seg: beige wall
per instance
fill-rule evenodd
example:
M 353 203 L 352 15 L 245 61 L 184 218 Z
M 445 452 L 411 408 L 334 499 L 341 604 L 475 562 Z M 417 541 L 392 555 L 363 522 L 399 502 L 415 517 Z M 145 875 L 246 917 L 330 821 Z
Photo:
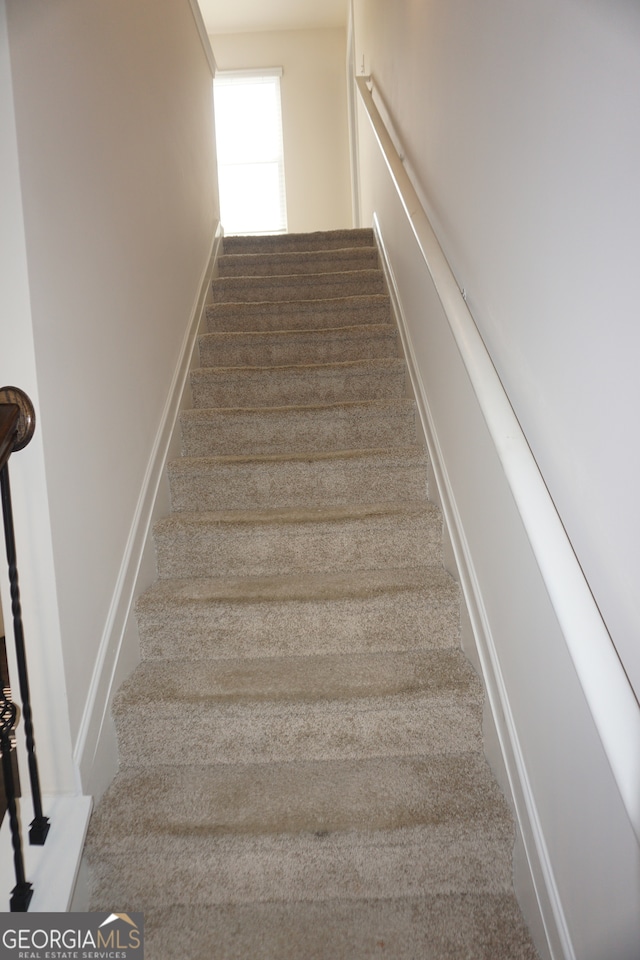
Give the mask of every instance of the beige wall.
M 505 0 L 414 3 L 409 0 L 355 0 L 358 65 L 364 60 L 392 116 L 406 154 L 406 160 L 438 231 L 439 237 L 503 381 L 636 690 L 640 695 L 640 557 L 636 483 L 639 461 L 635 419 L 640 402 L 638 301 L 640 282 L 634 254 L 640 247 L 640 196 L 637 166 L 632 160 L 640 151 L 640 12 L 637 3 L 528 0 L 515 5 Z
M 363 62 L 394 126 L 410 173 L 501 378 L 637 696 L 640 692 L 640 563 L 637 495 L 640 326 L 637 321 L 640 275 L 634 264 L 640 244 L 640 182 L 635 158 L 640 154 L 640 7 L 633 3 L 563 0 L 428 0 L 354 0 L 358 68 Z M 623 756 L 634 770 L 638 736 L 616 703 L 622 671 L 595 667 L 599 648 L 609 653 L 600 662 L 614 661 L 607 638 L 594 631 L 584 607 L 561 565 L 553 567 L 553 582 L 544 584 L 499 459 L 421 255 L 367 122 L 361 117 L 362 207 L 366 220 L 375 211 L 391 261 L 424 392 L 436 424 L 442 486 L 448 494 L 469 607 L 482 655 L 488 698 L 498 727 L 535 891 L 516 859 L 516 885 L 528 918 L 542 911 L 554 958 L 626 960 L 639 954 L 640 849 L 609 760 Z M 609 741 L 606 754 L 566 640 L 574 617 L 574 652 L 582 640 L 598 680 L 589 690 L 591 704 L 617 722 L 617 754 Z M 504 434 L 500 455 L 514 473 L 516 435 Z M 558 618 L 560 593 L 568 616 Z
M 68 694 L 68 721 L 73 743 L 78 745 L 101 671 L 110 676 L 119 651 L 118 608 L 141 521 L 140 496 L 154 460 L 156 440 L 210 250 L 217 219 L 213 141 L 211 72 L 188 0 L 107 0 L 46 2 L 14 0 L 3 1 L 0 106 L 7 124 L 0 154 L 4 214 L 0 239 L 10 267 L 0 320 L 0 381 L 25 387 L 36 403 L 39 430 L 31 445 L 11 460 L 26 630 L 36 663 L 34 680 L 46 790 L 59 787 L 61 764 L 53 770 L 46 742 Z
M 210 37 L 218 70 L 282 66 L 284 70 L 281 86 L 288 224 L 289 232 L 297 232 L 348 227 L 352 226 L 346 95 L 346 32 L 338 29 L 322 29 L 244 34 L 221 34 Z

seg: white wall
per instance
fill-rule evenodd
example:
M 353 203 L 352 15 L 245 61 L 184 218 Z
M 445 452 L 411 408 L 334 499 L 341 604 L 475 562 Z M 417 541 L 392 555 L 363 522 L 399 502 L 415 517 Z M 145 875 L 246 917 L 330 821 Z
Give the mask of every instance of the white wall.
M 136 573 L 126 568 L 127 551 L 140 535 L 140 495 L 153 464 L 154 446 L 210 253 L 217 220 L 211 74 L 189 0 L 110 0 L 37 2 L 7 1 L 9 62 L 2 87 L 9 130 L 15 115 L 9 181 L 3 164 L 3 187 L 12 202 L 13 221 L 3 240 L 14 262 L 15 309 L 3 316 L 0 380 L 25 387 L 37 403 L 38 440 L 14 461 L 33 493 L 20 505 L 22 553 L 43 568 L 21 570 L 28 619 L 44 604 L 49 622 L 36 624 L 34 642 L 63 664 L 60 690 L 52 697 L 60 714 L 66 684 L 71 740 L 77 747 L 100 669 L 113 671 L 119 651 L 117 621 L 123 581 Z M 30 580 L 40 578 L 35 602 Z
M 348 144 L 346 70 L 346 33 L 339 28 L 239 34 L 218 34 L 210 37 L 217 65 L 220 70 L 280 66 L 284 68 L 281 87 L 288 225 L 289 233 L 352 227 Z
M 640 183 L 637 160 L 640 150 L 640 14 L 638 5 L 622 0 L 529 0 L 525 2 L 454 0 L 427 2 L 356 0 L 358 62 L 373 74 L 406 150 L 407 162 L 437 228 L 437 232 L 530 443 L 635 689 L 640 694 L 640 560 L 636 478 L 640 464 L 636 419 L 640 403 L 640 379 L 635 371 L 640 344 L 640 325 L 636 321 L 640 289 L 636 260 L 640 242 Z
M 71 736 L 65 700 L 66 682 L 60 644 L 60 630 L 53 564 L 42 433 L 38 428 L 29 446 L 10 460 L 10 473 L 17 545 L 17 560 L 27 649 L 32 665 L 35 651 L 40 669 L 31 674 L 36 739 L 43 787 L 71 795 L 77 788 L 71 756 Z M 7 22 L 4 0 L 0 5 L 0 190 L 2 215 L 0 219 L 0 262 L 2 269 L 0 288 L 0 379 L 3 385 L 18 385 L 27 392 L 39 411 L 37 375 L 31 322 L 29 285 Z M 15 696 L 16 672 L 11 626 L 7 621 L 7 653 Z M 3 570 L 0 581 L 5 609 L 12 610 L 7 575 Z M 22 783 L 28 783 L 28 774 L 22 762 Z M 55 698 L 48 695 L 47 685 L 56 692 Z M 19 750 L 21 762 L 25 755 Z
M 371 71 L 406 155 L 406 163 L 431 216 L 522 424 L 620 649 L 629 633 L 613 629 L 628 613 L 621 583 L 638 566 L 628 533 L 618 534 L 613 523 L 624 506 L 631 530 L 637 522 L 630 475 L 611 472 L 637 454 L 615 443 L 621 424 L 631 438 L 635 408 L 630 366 L 636 332 L 629 319 L 636 274 L 623 286 L 622 268 L 637 216 L 631 163 L 610 141 L 633 140 L 635 80 L 625 85 L 640 68 L 630 60 L 627 32 L 637 25 L 629 6 L 589 6 L 489 3 L 480 10 L 462 1 L 422 4 L 355 0 L 356 62 Z M 497 733 L 519 831 L 515 870 L 516 890 L 543 956 L 584 960 L 636 960 L 640 939 L 640 848 L 574 666 L 565 637 L 507 480 L 503 460 L 515 455 L 508 435 L 498 451 L 409 221 L 362 111 L 358 123 L 363 221 L 375 217 L 388 262 L 422 412 Z M 617 284 L 609 293 L 626 314 L 594 312 L 607 293 L 607 281 Z M 614 569 L 604 571 L 601 557 L 587 548 L 593 539 Z M 595 503 L 611 527 L 606 537 L 595 519 Z M 622 234 L 609 228 L 603 241 L 604 221 L 617 217 Z M 566 126 L 581 128 L 579 146 L 565 133 Z M 576 439 L 557 440 L 576 420 Z M 626 650 L 631 665 L 636 648 Z

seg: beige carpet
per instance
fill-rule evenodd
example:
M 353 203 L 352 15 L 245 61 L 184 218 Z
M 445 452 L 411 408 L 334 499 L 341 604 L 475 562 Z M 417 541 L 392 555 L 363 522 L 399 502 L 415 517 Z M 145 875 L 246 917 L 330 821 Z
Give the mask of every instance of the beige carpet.
M 371 231 L 339 231 L 322 234 L 227 239 L 193 382 L 194 409 L 182 416 L 183 456 L 168 466 L 173 510 L 155 529 L 159 579 L 137 604 L 143 660 L 114 703 L 121 770 L 93 816 L 87 846 L 94 910 L 145 912 L 147 960 L 534 960 L 536 956 L 512 893 L 511 860 L 514 832 L 509 810 L 482 755 L 482 690 L 459 646 L 458 588 L 442 567 L 441 516 L 427 497 L 427 456 L 416 440 L 416 408 L 406 393 L 406 377 Z

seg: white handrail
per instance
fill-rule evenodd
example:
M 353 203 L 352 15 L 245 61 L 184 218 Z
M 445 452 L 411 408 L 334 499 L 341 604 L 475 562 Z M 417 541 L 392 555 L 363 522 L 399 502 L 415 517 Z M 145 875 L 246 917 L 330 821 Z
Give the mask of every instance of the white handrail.
M 615 779 L 636 836 L 640 843 L 640 707 L 538 467 L 498 375 L 427 216 L 380 115 L 368 86 L 372 78 L 359 76 L 356 83 L 375 135 L 439 297 L 509 484 Z

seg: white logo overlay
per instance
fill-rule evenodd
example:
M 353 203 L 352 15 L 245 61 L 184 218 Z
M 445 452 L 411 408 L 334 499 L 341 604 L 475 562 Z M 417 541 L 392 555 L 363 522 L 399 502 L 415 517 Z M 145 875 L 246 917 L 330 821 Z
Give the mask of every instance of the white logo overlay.
M 0 960 L 144 960 L 144 932 L 143 915 L 139 913 L 114 913 L 102 913 L 18 913 L 0 914 Z

